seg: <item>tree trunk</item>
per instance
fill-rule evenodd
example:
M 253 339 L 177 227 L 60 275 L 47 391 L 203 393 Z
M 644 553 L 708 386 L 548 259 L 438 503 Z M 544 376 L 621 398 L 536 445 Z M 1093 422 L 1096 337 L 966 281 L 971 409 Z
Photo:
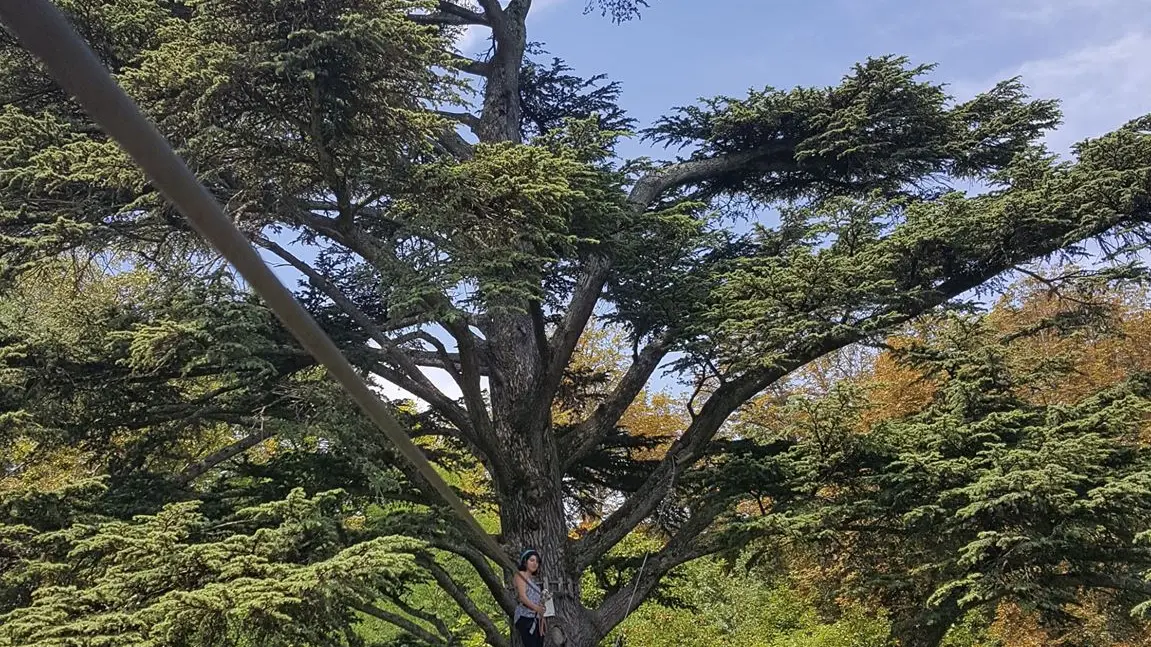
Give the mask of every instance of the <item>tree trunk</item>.
M 500 499 L 501 534 L 505 547 L 515 555 L 529 548 L 537 551 L 541 557 L 540 584 L 552 593 L 557 616 L 547 619 L 548 634 L 545 644 L 569 647 L 595 647 L 603 636 L 592 613 L 581 605 L 580 574 L 571 570 L 567 553 L 569 532 L 562 494 L 562 469 L 551 425 L 551 397 L 540 392 L 546 374 L 549 349 L 531 314 L 532 304 L 518 303 L 495 304 L 500 310 L 485 328 L 492 367 L 490 386 L 493 427 L 505 476 L 494 483 Z M 502 12 L 487 5 L 497 46 L 488 64 L 483 105 L 476 133 L 482 142 L 521 142 L 520 75 L 527 42 L 525 18 L 531 2 L 511 1 Z M 511 645 L 522 645 L 513 627 Z
M 501 493 L 501 520 L 506 544 L 518 552 L 530 548 L 539 552 L 541 560 L 541 568 L 537 578 L 542 586 L 552 593 L 556 616 L 547 619 L 548 631 L 548 645 L 562 645 L 566 647 L 594 647 L 602 637 L 596 627 L 593 616 L 581 603 L 580 573 L 572 571 L 567 565 L 568 530 L 559 487 L 542 487 L 529 483 L 526 488 Z M 513 640 L 513 645 L 520 645 L 517 635 Z
M 492 322 L 487 332 L 492 342 L 494 372 L 491 379 L 493 423 L 504 467 L 501 473 L 509 475 L 495 484 L 501 501 L 500 514 L 503 543 L 515 556 L 529 548 L 538 551 L 541 560 L 540 583 L 552 593 L 557 615 L 548 621 L 551 645 L 594 646 L 599 639 L 591 615 L 580 603 L 579 573 L 573 573 L 567 563 L 568 525 L 563 502 L 560 464 L 551 427 L 550 403 L 537 394 L 545 367 L 531 316 L 514 314 L 500 316 Z M 517 635 L 512 644 L 520 644 Z
M 496 40 L 496 48 L 489 62 L 489 73 L 486 78 L 480 122 L 477 134 L 482 142 L 522 142 L 521 120 L 520 75 L 527 43 L 526 22 L 526 8 L 520 3 L 513 1 L 499 17 L 494 17 L 495 25 L 493 29 Z

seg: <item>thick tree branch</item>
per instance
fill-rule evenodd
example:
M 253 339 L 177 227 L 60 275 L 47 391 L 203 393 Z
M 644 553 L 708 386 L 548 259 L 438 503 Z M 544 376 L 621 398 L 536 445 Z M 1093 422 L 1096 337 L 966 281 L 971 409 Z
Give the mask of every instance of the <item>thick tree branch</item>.
M 637 573 L 630 582 L 605 598 L 595 613 L 599 631 L 605 635 L 627 618 L 628 614 L 634 610 L 634 604 L 645 599 L 671 570 L 680 565 L 722 550 L 725 546 L 724 542 L 701 540 L 701 536 L 727 506 L 723 501 L 711 502 L 691 517 L 688 521 L 661 550 L 650 555 L 641 573 Z
M 437 389 L 427 389 L 423 383 L 412 380 L 405 373 L 390 364 L 375 357 L 371 357 L 367 363 L 367 370 L 430 404 L 439 413 L 459 429 L 465 438 L 469 438 L 473 436 L 470 429 L 465 411 L 454 401 L 449 398 Z M 365 349 L 365 353 L 371 356 L 371 349 Z M 385 353 L 379 354 L 388 357 Z
M 419 330 L 404 336 L 403 341 L 395 340 L 396 345 L 415 340 L 422 340 L 432 347 L 432 351 L 426 348 L 413 348 L 405 347 L 404 350 L 413 356 L 423 365 L 442 368 L 452 374 L 453 378 L 459 378 L 460 367 L 464 360 L 464 354 L 457 352 L 449 352 L 441 340 L 425 330 Z M 474 353 L 477 367 L 481 375 L 486 376 L 491 372 L 487 361 L 482 353 Z M 464 339 L 474 339 L 474 336 L 469 334 Z
M 496 443 L 492 420 L 487 403 L 482 393 L 481 376 L 491 374 L 490 363 L 481 358 L 481 352 L 476 343 L 476 338 L 465 321 L 453 321 L 443 325 L 456 342 L 460 361 L 460 378 L 459 383 L 466 407 L 478 436 L 486 443 Z
M 654 511 L 666 494 L 675 474 L 693 465 L 702 455 L 708 444 L 734 411 L 776 381 L 806 363 L 866 336 L 865 328 L 861 327 L 839 335 L 829 335 L 791 358 L 774 366 L 751 371 L 723 384 L 715 390 L 681 436 L 673 442 L 664 459 L 640 488 L 606 519 L 583 538 L 576 549 L 576 564 L 583 568 L 600 558 Z M 910 319 L 927 309 L 986 280 L 964 282 L 964 288 L 947 296 L 939 295 L 913 313 L 894 320 L 885 320 L 885 326 L 893 326 Z
M 486 23 L 466 19 L 444 12 L 439 11 L 435 12 L 418 14 L 408 14 L 408 19 L 418 24 L 425 25 L 468 26 L 469 25 L 482 25 Z
M 452 632 L 445 622 L 435 615 L 416 608 L 408 604 L 398 597 L 391 597 L 391 602 L 397 606 L 402 612 L 431 624 L 444 638 L 446 642 L 452 643 Z
M 486 21 L 485 17 L 450 0 L 440 0 L 437 8 L 441 11 L 469 19 L 476 18 Z M 481 3 L 482 8 L 487 6 L 483 3 Z
M 474 317 L 456 307 L 445 293 L 425 281 L 406 263 L 397 257 L 393 251 L 383 248 L 366 232 L 353 224 L 341 223 L 332 218 L 317 215 L 310 210 L 322 211 L 326 209 L 305 205 L 303 209 L 293 209 L 289 215 L 302 225 L 357 254 L 380 273 L 387 275 L 391 273 L 425 285 L 428 289 L 423 297 L 423 302 L 428 309 L 428 316 L 419 318 L 421 322 L 434 321 L 447 327 L 441 319 L 470 322 Z
M 490 77 L 494 69 L 490 61 L 478 61 L 469 57 L 456 54 L 452 54 L 451 58 L 456 69 L 469 74 L 485 78 Z M 451 118 L 467 125 L 475 131 L 475 125 L 464 120 L 469 118 L 478 122 L 479 118 L 469 113 L 440 112 L 439 114 L 444 117 Z
M 1065 217 L 1065 229 L 1046 232 L 1047 236 L 1032 238 L 1035 242 L 1028 248 L 1015 250 L 1009 256 L 1000 256 L 1001 249 L 995 249 L 993 258 L 972 260 L 963 266 L 967 269 L 936 285 L 925 285 L 917 298 L 907 300 L 896 312 L 887 311 L 859 321 L 849 326 L 838 326 L 831 332 L 796 347 L 789 356 L 769 366 L 751 370 L 718 386 L 685 431 L 670 447 L 664 459 L 641 487 L 604 521 L 581 539 L 573 549 L 573 564 L 580 569 L 585 568 L 603 555 L 653 512 L 666 493 L 672 475 L 696 463 L 724 423 L 736 409 L 776 381 L 797 368 L 826 354 L 863 339 L 869 335 L 900 325 L 939 305 L 984 283 L 1016 265 L 1052 252 L 1069 244 L 1068 235 L 1080 240 L 1103 234 L 1132 215 L 1112 212 L 1105 218 L 1100 218 L 1090 230 L 1079 229 L 1077 223 L 1082 220 Z M 1010 238 L 1014 232 L 1008 231 L 1002 234 Z
M 474 336 L 465 327 L 462 332 L 457 330 L 456 340 L 463 340 L 465 352 L 449 353 L 443 343 L 433 335 L 425 331 L 412 332 L 411 337 L 430 344 L 435 351 L 407 349 L 403 350 L 420 366 L 441 368 L 447 372 L 460 389 L 465 401 L 464 411 L 470 422 L 469 430 L 473 433 L 464 435 L 461 439 L 470 444 L 492 474 L 503 474 L 503 467 L 490 460 L 494 453 L 492 422 L 481 388 L 480 377 L 489 373 L 487 362 L 482 359 L 474 345 Z
M 260 443 L 276 435 L 275 431 L 268 427 L 261 425 L 258 431 L 252 433 L 227 446 L 216 451 L 188 466 L 175 478 L 176 482 L 183 485 L 190 483 L 217 466 L 254 447 Z
M 459 361 L 458 354 L 452 353 L 445 355 L 437 351 L 433 351 L 424 349 L 414 349 L 410 348 L 404 350 L 418 366 L 426 368 L 437 368 L 452 374 L 453 371 L 458 372 Z
M 442 117 L 462 124 L 474 131 L 479 127 L 480 121 L 479 117 L 467 112 L 437 111 L 437 114 Z
M 636 182 L 629 196 L 629 201 L 634 207 L 642 210 L 648 208 L 667 192 L 687 185 L 703 182 L 729 172 L 745 170 L 750 165 L 755 164 L 766 170 L 777 164 L 784 168 L 789 168 L 793 163 L 791 158 L 793 148 L 789 143 L 779 142 L 753 150 L 704 159 L 685 161 L 649 173 Z
M 646 384 L 668 351 L 671 343 L 671 335 L 667 334 L 651 342 L 639 353 L 614 389 L 586 420 L 581 423 L 568 435 L 561 440 L 560 451 L 564 474 L 573 465 L 593 451 L 614 428 Z
M 433 406 L 434 410 L 441 415 L 460 431 L 457 437 L 468 445 L 469 450 L 490 470 L 496 469 L 498 464 L 493 463 L 493 456 L 498 456 L 492 444 L 483 437 L 473 433 L 467 412 L 445 396 L 436 396 L 439 391 L 427 392 L 421 385 L 410 380 L 398 370 L 380 362 L 375 362 L 367 369 L 372 373 L 426 401 Z M 447 416 L 442 407 L 436 404 L 434 398 L 441 397 L 452 405 L 453 417 Z
M 384 334 L 367 315 L 363 312 L 333 284 L 317 271 L 277 244 L 262 237 L 256 237 L 257 244 L 270 251 L 306 276 L 311 284 L 326 295 L 379 345 L 388 359 L 399 367 L 399 375 L 391 374 L 397 378 L 402 376 L 402 384 L 397 384 L 429 402 L 466 435 L 474 435 L 466 412 L 440 390 L 423 372 L 413 359 Z
M 492 596 L 507 615 L 511 616 L 514 612 L 516 604 L 498 574 L 491 567 L 489 562 L 481 552 L 459 541 L 451 541 L 444 539 L 434 539 L 429 542 L 432 547 L 454 554 L 466 560 L 475 570 Z
M 414 334 L 416 339 L 423 341 L 431 346 L 436 357 L 440 360 L 441 366 L 452 378 L 459 386 L 462 380 L 458 367 L 461 360 L 459 353 L 449 353 L 443 343 L 443 342 L 427 331 L 418 331 Z
M 416 561 L 423 567 L 429 571 L 441 589 L 451 597 L 461 609 L 482 630 L 489 645 L 496 647 L 509 647 L 507 639 L 488 615 L 478 608 L 465 590 L 440 566 L 432 559 L 426 556 L 419 556 Z
M 434 646 L 442 646 L 447 647 L 448 641 L 436 636 L 413 621 L 398 614 L 390 612 L 370 604 L 359 604 L 354 606 L 358 611 L 392 625 L 416 638 Z
M 502 44 L 510 39 L 512 34 L 507 14 L 500 4 L 499 0 L 476 0 L 484 11 L 487 23 L 491 28 L 498 44 Z
M 463 26 L 470 25 L 489 25 L 486 16 L 456 4 L 448 0 L 440 0 L 435 12 L 424 14 L 409 14 L 408 18 L 420 24 Z
M 474 158 L 474 147 L 468 142 L 457 132 L 453 129 L 449 128 L 445 128 L 439 135 L 436 142 L 448 153 L 460 161 L 466 161 Z
M 503 9 L 500 4 L 499 0 L 476 0 L 480 6 L 487 14 L 494 15 L 503 15 Z
M 610 272 L 611 262 L 607 256 L 598 252 L 593 252 L 584 260 L 569 304 L 563 317 L 548 344 L 545 376 L 539 387 L 539 397 L 541 401 L 551 401 L 562 380 L 566 367 L 574 352 L 599 299 Z

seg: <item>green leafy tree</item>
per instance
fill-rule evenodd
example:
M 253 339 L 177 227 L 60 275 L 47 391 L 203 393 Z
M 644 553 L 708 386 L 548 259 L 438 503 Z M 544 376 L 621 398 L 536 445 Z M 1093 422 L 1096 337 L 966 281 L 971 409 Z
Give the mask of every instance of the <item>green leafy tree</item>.
M 665 593 L 667 603 L 653 600 L 633 613 L 620 629 L 626 636 L 627 644 L 634 647 L 702 647 L 724 644 L 734 644 L 758 647 L 889 647 L 888 623 L 858 607 L 840 610 L 839 617 L 828 619 L 785 578 L 779 578 L 773 566 L 750 566 L 744 558 L 731 565 L 717 558 L 705 558 L 679 568 Z
M 1019 264 L 1100 237 L 1139 234 L 1151 215 L 1151 123 L 1145 118 L 1079 147 L 1073 161 L 1058 162 L 1035 142 L 1060 119 L 1055 102 L 1029 99 L 1019 81 L 1007 81 L 960 103 L 927 77 L 931 69 L 890 56 L 859 63 L 834 87 L 759 90 L 676 110 L 642 133 L 652 141 L 692 151 L 678 160 L 623 162 L 612 152 L 622 124 L 610 85 L 585 84 L 559 66 L 531 66 L 526 26 L 531 0 L 479 0 L 478 6 L 399 0 L 149 2 L 62 2 L 96 50 L 254 242 L 307 277 L 301 295 L 364 372 L 407 390 L 431 408 L 420 415 L 481 467 L 499 538 L 511 556 L 527 545 L 538 548 L 558 599 L 554 630 L 568 645 L 593 646 L 625 618 L 632 591 L 645 600 L 674 567 L 731 545 L 722 529 L 749 478 L 718 481 L 732 491 L 709 491 L 711 469 L 739 446 L 722 440 L 726 422 L 739 408 L 797 368 L 958 297 Z M 131 262 L 163 269 L 201 256 L 188 229 L 122 154 L 9 38 L 1 43 L 0 274 L 15 277 L 66 251 L 130 254 Z M 657 369 L 671 358 L 702 395 L 660 459 L 620 457 L 620 419 Z M 553 405 L 570 379 L 573 354 L 594 311 L 629 333 L 634 360 L 586 417 L 572 424 L 553 425 Z M 436 581 L 495 646 L 507 641 L 490 608 L 510 614 L 512 603 L 499 573 L 459 531 L 427 509 L 416 530 L 470 564 L 487 603 L 449 577 Z M 582 604 L 580 578 L 628 535 L 669 507 L 664 542 L 642 574 L 606 593 L 595 609 Z M 605 482 L 620 499 L 593 529 L 572 539 L 571 498 L 604 455 L 616 455 L 617 476 Z M 464 25 L 490 29 L 492 49 L 475 61 L 447 50 Z M 781 225 L 737 235 L 732 219 L 782 207 Z M 621 21 L 634 16 L 643 1 L 605 0 L 590 7 Z M 359 433 L 344 462 L 385 449 Z M 984 183 L 992 190 L 973 197 L 947 189 L 953 179 Z M 443 369 L 461 396 L 441 390 L 423 371 Z M 411 492 L 398 463 L 394 483 L 416 505 L 427 498 Z M 208 472 L 239 456 L 222 454 L 200 463 Z M 286 488 L 292 473 L 262 480 Z M 474 106 L 462 101 L 470 87 L 479 93 Z
M 198 511 L 199 503 L 170 504 L 157 514 L 125 521 L 101 520 L 83 512 L 96 488 L 76 483 L 63 492 L 17 492 L 0 499 L 0 533 L 4 553 L 3 588 L 9 595 L 0 611 L 0 644 L 26 647 L 68 644 L 103 645 L 348 645 L 352 616 L 349 600 L 367 606 L 390 590 L 403 589 L 407 582 L 427 577 L 410 552 L 419 546 L 408 538 L 374 538 L 344 549 L 339 536 L 350 531 L 333 520 L 343 498 L 338 491 L 311 498 L 296 490 L 285 500 L 239 510 L 229 522 L 214 522 Z
M 289 343 L 268 312 L 220 275 L 187 277 L 185 282 L 163 282 L 144 270 L 109 273 L 97 266 L 53 261 L 24 276 L 0 300 L 0 402 L 4 425 L 0 492 L 27 499 L 25 492 L 44 494 L 20 507 L 46 506 L 47 525 L 35 526 L 37 532 L 61 530 L 67 519 L 90 522 L 54 512 L 57 500 L 76 506 L 51 492 L 75 493 L 72 484 L 97 473 L 105 476 L 98 493 L 84 491 L 84 513 L 102 523 L 130 523 L 134 514 L 159 514 L 166 503 L 197 515 L 195 524 L 212 528 L 212 543 L 240 541 L 246 526 L 233 522 L 247 509 L 276 504 L 301 487 L 316 496 L 339 487 L 341 505 L 320 505 L 310 512 L 331 526 L 353 529 L 328 536 L 340 550 L 354 551 L 370 543 L 389 546 L 396 534 L 434 536 L 436 522 L 393 466 L 396 459 L 335 385 L 323 379 L 307 355 Z M 368 599 L 339 588 L 328 591 L 328 622 L 342 622 L 383 645 L 410 635 L 437 645 L 474 636 L 478 630 L 458 608 L 444 602 L 434 575 L 448 573 L 464 587 L 482 592 L 484 586 L 464 560 L 453 561 L 426 543 L 406 549 L 424 576 L 405 578 Z M 396 407 L 414 437 L 449 476 L 466 475 L 473 465 L 434 416 L 397 401 Z M 281 571 L 251 572 L 252 586 L 278 588 Z M 0 582 L 0 595 L 27 602 L 18 578 Z M 259 639 L 293 641 L 293 626 L 278 622 L 284 631 Z M 465 494 L 483 492 L 457 476 Z M 301 560 L 328 559 L 318 548 Z M 47 541 L 41 533 L 24 537 L 27 542 Z M 128 568 L 149 568 L 144 562 L 134 562 Z M 387 621 L 386 632 L 374 627 Z
M 1036 364 L 1013 362 L 1012 347 L 1049 326 L 1002 333 L 980 317 L 956 317 L 940 323 L 930 340 L 904 348 L 905 360 L 939 386 L 921 411 L 884 420 L 859 434 L 861 416 L 869 403 L 857 384 L 843 383 L 818 402 L 794 403 L 806 411 L 784 434 L 800 439 L 788 464 L 810 501 L 786 513 L 799 533 L 825 552 L 826 582 L 890 610 L 894 633 L 904 645 L 935 647 L 968 612 L 992 616 L 1001 602 L 1033 609 L 1048 626 L 1066 628 L 1080 621 L 1072 611 L 1086 602 L 1088 590 L 1105 594 L 1105 604 L 1121 616 L 1143 607 L 1151 591 L 1145 578 L 1151 568 L 1151 552 L 1141 537 L 1151 523 L 1151 451 L 1142 438 L 1151 408 L 1151 380 L 1138 372 L 1112 386 L 1065 402 L 1028 401 L 1034 386 L 1052 380 L 1055 363 L 1036 371 Z

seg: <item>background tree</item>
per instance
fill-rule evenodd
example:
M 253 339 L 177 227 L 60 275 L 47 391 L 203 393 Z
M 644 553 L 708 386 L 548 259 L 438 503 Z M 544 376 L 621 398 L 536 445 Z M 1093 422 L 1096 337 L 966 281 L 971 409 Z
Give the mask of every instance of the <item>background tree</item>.
M 713 478 L 735 446 L 723 439 L 725 423 L 740 407 L 800 366 L 954 299 L 1019 264 L 1100 236 L 1124 246 L 1140 234 L 1151 213 L 1147 118 L 1078 147 L 1074 162 L 1057 162 L 1035 143 L 1059 118 L 1054 102 L 1029 99 L 1018 81 L 1006 81 L 968 101 L 956 102 L 926 76 L 931 70 L 891 56 L 860 63 L 834 88 L 763 89 L 676 110 L 644 132 L 653 141 L 691 150 L 679 160 L 625 164 L 611 153 L 620 134 L 585 116 L 598 100 L 615 126 L 610 86 L 574 86 L 574 94 L 524 95 L 568 73 L 560 68 L 526 70 L 528 0 L 480 0 L 478 6 L 387 0 L 168 3 L 72 0 L 63 3 L 106 62 L 255 242 L 306 277 L 302 296 L 364 372 L 405 389 L 431 407 L 423 416 L 483 468 L 502 543 L 513 556 L 525 545 L 539 548 L 557 600 L 556 629 L 570 645 L 593 645 L 625 618 L 632 590 L 643 600 L 674 567 L 731 545 L 723 530 L 748 480 Z M 198 254 L 190 232 L 112 143 L 93 127 L 9 39 L 3 46 L 0 133 L 7 143 L 0 171 L 0 271 L 11 278 L 67 251 L 117 252 L 161 271 Z M 639 459 L 624 481 L 607 483 L 621 498 L 593 529 L 572 539 L 571 483 L 612 448 L 623 415 L 661 364 L 668 360 L 701 382 L 687 421 L 657 461 Z M 580 339 L 596 310 L 630 335 L 633 362 L 598 406 L 576 424 L 555 425 L 554 407 Z M 433 509 L 411 508 L 408 529 L 465 560 L 492 599 L 485 607 L 448 575 L 437 582 L 495 645 L 504 641 L 491 609 L 510 611 L 511 601 L 490 563 Z M 643 574 L 606 593 L 593 609 L 582 603 L 581 575 L 669 502 L 678 512 Z M 493 48 L 480 61 L 446 51 L 462 25 L 490 29 Z M 731 218 L 782 207 L 780 225 L 736 234 Z M 596 6 L 616 19 L 632 18 L 641 2 L 605 1 Z M 425 367 L 444 370 L 462 395 L 457 400 L 426 376 Z M 947 189 L 960 178 L 989 185 L 989 192 L 969 196 Z M 423 500 L 399 474 L 393 482 L 416 507 Z M 216 455 L 196 469 L 216 468 L 236 456 Z M 384 452 L 358 435 L 354 451 Z M 460 101 L 468 86 L 480 93 L 475 107 Z
M 857 605 L 844 609 L 838 617 L 829 620 L 822 615 L 819 608 L 770 563 L 752 564 L 748 555 L 731 562 L 714 558 L 704 558 L 682 567 L 665 591 L 666 602 L 651 601 L 639 609 L 619 628 L 626 633 L 627 644 L 642 647 L 701 647 L 720 644 L 753 645 L 759 647 L 885 647 L 890 645 L 888 622 Z
M 102 265 L 52 262 L 23 278 L 0 299 L 0 362 L 0 399 L 5 427 L 1 489 L 22 512 L 7 522 L 21 542 L 14 550 L 31 571 L 67 561 L 67 552 L 39 553 L 39 543 L 54 545 L 59 534 L 88 533 L 97 522 L 114 535 L 140 531 L 144 543 L 151 532 L 132 518 L 138 513 L 155 514 L 203 529 L 188 551 L 223 550 L 234 559 L 267 560 L 266 550 L 289 551 L 288 563 L 316 568 L 298 572 L 299 578 L 319 577 L 335 554 L 396 545 L 396 535 L 436 538 L 437 522 L 394 467 L 397 459 L 339 389 L 316 371 L 311 359 L 286 340 L 271 314 L 221 276 L 164 283 L 142 270 L 108 273 Z M 409 571 L 367 598 L 339 584 L 325 590 L 325 627 L 365 625 L 351 635 L 375 635 L 377 645 L 414 635 L 438 645 L 484 634 L 458 607 L 429 592 L 441 586 L 425 563 L 437 558 L 446 573 L 479 596 L 484 586 L 464 559 L 450 560 L 430 543 L 403 541 Z M 253 525 L 244 521 L 252 510 L 280 506 L 300 487 L 327 501 L 307 513 L 331 530 L 323 547 L 307 543 L 295 548 L 249 542 Z M 434 416 L 397 401 L 396 408 L 414 437 L 481 514 L 486 504 L 484 480 L 474 481 L 474 465 Z M 55 629 L 79 632 L 91 622 L 113 631 L 116 619 L 95 618 L 87 607 L 64 606 L 49 621 L 27 625 L 16 644 L 52 639 Z M 264 625 L 258 641 L 299 644 L 298 626 L 281 621 L 294 608 L 273 596 L 250 600 L 246 606 L 280 619 Z M 244 572 L 245 585 L 289 595 L 281 568 Z M 158 583 L 148 591 L 156 597 L 188 591 L 216 576 L 207 572 L 194 582 Z M 0 586 L 5 595 L 28 603 L 25 578 L 14 576 Z M 154 568 L 145 556 L 116 552 L 128 571 Z M 306 639 L 322 644 L 347 638 L 322 630 Z M 115 580 L 76 582 L 80 590 L 120 585 Z M 250 630 L 241 628 L 230 639 L 256 640 Z M 104 478 L 98 489 L 82 487 L 94 474 Z M 48 513 L 57 506 L 43 503 L 61 499 L 66 510 Z M 139 640 L 160 639 L 143 633 Z
M 1151 521 L 1146 504 L 1151 471 L 1145 438 L 1149 407 L 1145 364 L 1137 356 L 1110 352 L 1127 341 L 1123 328 L 1146 315 L 1132 306 L 1131 293 L 1084 294 L 1071 287 L 1060 302 L 1031 284 L 1014 289 L 990 315 L 959 316 L 924 326 L 930 337 L 908 337 L 891 352 L 909 370 L 893 371 L 889 362 L 878 362 L 875 371 L 839 383 L 820 398 L 793 400 L 790 423 L 774 429 L 797 442 L 788 468 L 811 499 L 807 505 L 779 499 L 779 513 L 796 523 L 797 536 L 824 550 L 819 585 L 839 581 L 841 590 L 891 611 L 894 635 L 905 645 L 938 645 L 967 612 L 993 618 L 998 606 L 1015 634 L 1031 620 L 1018 609 L 1032 610 L 1051 640 L 1089 640 L 1093 630 L 1099 636 L 1139 636 L 1142 622 L 1131 622 L 1128 614 L 1151 594 L 1146 579 L 1151 559 L 1140 537 Z M 928 385 L 922 405 L 911 412 L 887 394 L 913 384 Z

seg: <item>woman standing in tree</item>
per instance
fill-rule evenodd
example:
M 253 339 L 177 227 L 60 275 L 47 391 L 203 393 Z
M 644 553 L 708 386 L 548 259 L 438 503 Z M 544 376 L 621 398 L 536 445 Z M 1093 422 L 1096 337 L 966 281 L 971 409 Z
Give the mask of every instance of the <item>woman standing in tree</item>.
M 542 599 L 542 591 L 535 578 L 540 566 L 540 556 L 534 549 L 528 549 L 521 554 L 517 575 L 514 579 L 518 603 L 514 613 L 513 622 L 520 635 L 525 647 L 543 647 L 543 638 L 545 630 L 544 607 Z

